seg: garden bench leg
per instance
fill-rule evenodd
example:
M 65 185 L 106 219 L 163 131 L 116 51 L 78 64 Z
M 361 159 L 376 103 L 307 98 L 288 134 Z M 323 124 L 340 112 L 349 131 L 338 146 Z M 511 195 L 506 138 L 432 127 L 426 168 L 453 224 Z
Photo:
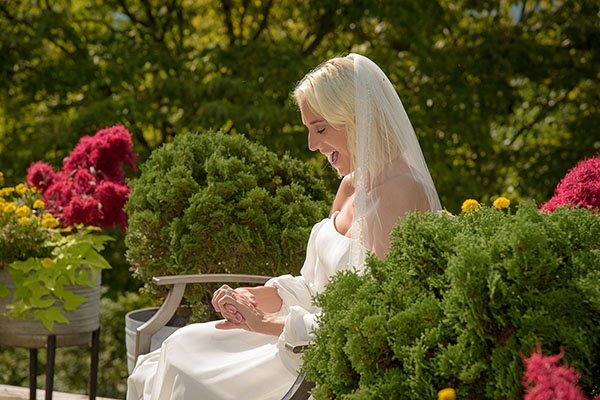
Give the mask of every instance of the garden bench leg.
M 49 335 L 47 345 L 47 354 L 46 375 L 45 398 L 47 400 L 52 400 L 53 388 L 54 365 L 55 361 L 56 339 L 56 335 Z
M 37 396 L 37 349 L 30 349 L 29 368 L 29 400 L 36 400 Z

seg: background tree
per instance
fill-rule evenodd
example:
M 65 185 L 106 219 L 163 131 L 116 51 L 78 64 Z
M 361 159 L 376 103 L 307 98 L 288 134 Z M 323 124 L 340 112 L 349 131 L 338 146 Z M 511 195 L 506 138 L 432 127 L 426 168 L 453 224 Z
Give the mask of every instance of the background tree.
M 0 5 L 1 73 L 0 162 L 9 177 L 19 176 L 31 160 L 52 158 L 57 165 L 80 136 L 115 123 L 123 123 L 134 135 L 141 162 L 153 148 L 184 131 L 218 129 L 231 133 L 240 132 L 282 154 L 286 151 L 322 166 L 325 161 L 310 156 L 298 115 L 288 95 L 304 73 L 329 56 L 358 51 L 372 57 L 390 76 L 404 102 L 420 138 L 444 204 L 454 211 L 465 197 L 476 197 L 488 203 L 495 194 L 546 201 L 559 178 L 578 160 L 595 154 L 600 148 L 598 126 L 600 30 L 597 1 L 460 1 L 440 0 L 428 2 L 392 1 L 192 0 L 87 0 L 25 1 L 7 0 Z M 323 170 L 333 182 L 335 178 L 328 168 Z

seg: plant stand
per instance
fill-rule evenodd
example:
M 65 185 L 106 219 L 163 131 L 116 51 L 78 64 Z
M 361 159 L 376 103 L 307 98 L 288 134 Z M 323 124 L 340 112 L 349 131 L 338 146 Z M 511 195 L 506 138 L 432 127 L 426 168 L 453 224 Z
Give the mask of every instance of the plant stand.
M 89 399 L 96 399 L 99 346 L 100 328 L 100 309 L 99 305 L 101 280 L 101 274 L 98 273 L 94 282 L 95 288 L 84 286 L 69 286 L 68 289 L 81 296 L 85 297 L 87 301 L 80 305 L 76 310 L 68 311 L 62 310 L 69 323 L 55 323 L 53 331 L 49 332 L 40 321 L 31 319 L 19 320 L 11 320 L 1 314 L 5 311 L 6 307 L 12 300 L 12 296 L 0 298 L 0 346 L 25 348 L 30 350 L 29 380 L 30 384 L 30 399 L 36 399 L 37 375 L 37 350 L 41 348 L 47 348 L 46 383 L 46 400 L 52 399 L 55 354 L 58 347 L 67 347 L 83 345 L 91 342 L 91 363 L 89 381 Z M 11 275 L 4 269 L 0 268 L 0 281 L 10 290 L 15 291 Z
M 91 355 L 90 372 L 88 386 L 89 399 L 95 400 L 97 392 L 97 378 L 99 355 L 99 349 L 100 327 L 90 334 L 91 344 Z M 51 400 L 53 391 L 54 364 L 55 360 L 55 353 L 57 346 L 57 335 L 48 335 L 46 347 L 47 348 L 46 367 L 45 400 Z M 29 373 L 29 400 L 37 400 L 37 378 L 38 356 L 38 347 L 29 349 L 30 354 Z

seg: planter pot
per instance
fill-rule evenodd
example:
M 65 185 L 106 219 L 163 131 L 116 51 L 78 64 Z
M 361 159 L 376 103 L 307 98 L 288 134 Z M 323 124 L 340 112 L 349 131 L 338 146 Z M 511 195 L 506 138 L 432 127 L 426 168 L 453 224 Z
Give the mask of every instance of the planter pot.
M 144 308 L 146 309 L 135 310 L 126 314 L 125 320 L 126 342 L 128 369 L 130 375 L 135 365 L 135 349 L 137 328 L 144 324 L 146 322 L 157 312 L 158 308 Z M 153 351 L 161 347 L 162 343 L 173 333 L 183 325 L 181 323 L 177 323 L 178 327 L 174 321 L 179 318 L 176 314 L 168 323 L 152 336 L 150 350 Z
M 70 323 L 55 323 L 52 332 L 48 331 L 41 322 L 33 319 L 19 320 L 12 320 L 0 315 L 0 345 L 13 347 L 36 348 L 46 347 L 48 335 L 56 335 L 56 347 L 62 347 L 86 344 L 90 342 L 90 333 L 98 329 L 100 325 L 99 309 L 101 274 L 99 270 L 95 281 L 96 289 L 88 286 L 66 286 L 66 289 L 71 290 L 76 294 L 87 298 L 87 301 L 80 305 L 76 310 L 66 311 L 61 307 L 62 312 Z M 9 290 L 14 291 L 13 278 L 5 268 L 0 268 L 0 280 Z M 0 298 L 0 314 L 4 313 L 7 305 L 12 302 L 12 295 Z

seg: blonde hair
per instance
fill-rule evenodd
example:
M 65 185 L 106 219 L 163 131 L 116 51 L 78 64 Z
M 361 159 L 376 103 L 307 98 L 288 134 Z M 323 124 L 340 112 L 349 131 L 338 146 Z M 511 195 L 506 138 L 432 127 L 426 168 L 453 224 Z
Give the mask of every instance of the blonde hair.
M 304 102 L 317 114 L 323 118 L 336 129 L 345 126 L 347 145 L 351 155 L 351 169 L 354 169 L 356 162 L 356 133 L 354 95 L 354 73 L 353 60 L 348 58 L 336 57 L 321 64 L 304 76 L 295 89 L 293 94 L 299 106 Z
M 299 107 L 304 101 L 317 114 L 324 118 L 329 124 L 338 129 L 342 126 L 345 126 L 347 144 L 351 157 L 351 168 L 353 172 L 357 164 L 355 102 L 355 72 L 353 55 L 345 57 L 336 57 L 322 63 L 306 75 L 297 85 L 293 93 Z M 375 136 L 369 140 L 375 144 L 374 153 L 369 157 L 371 161 L 367 167 L 367 174 L 372 178 L 382 171 L 384 165 L 399 155 L 401 148 L 400 143 L 390 143 L 384 140 L 383 130 L 388 129 L 389 125 L 387 117 L 379 112 L 374 115 L 374 126 L 369 131 Z M 376 91 L 380 88 L 372 88 Z

